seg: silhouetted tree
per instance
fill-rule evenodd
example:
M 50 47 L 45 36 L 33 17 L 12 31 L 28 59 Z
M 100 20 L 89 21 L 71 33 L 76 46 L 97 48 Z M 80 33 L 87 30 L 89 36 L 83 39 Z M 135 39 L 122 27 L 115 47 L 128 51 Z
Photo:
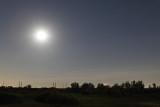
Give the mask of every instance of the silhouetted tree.
M 91 83 L 85 83 L 83 84 L 82 84 L 81 88 L 85 88 L 84 89 L 88 88 L 89 89 L 93 89 L 94 87 L 95 86 Z
M 81 87 L 82 93 L 86 94 L 93 93 L 94 89 L 94 85 L 91 83 L 84 83 L 84 85 L 83 83 Z
M 140 81 L 136 82 L 136 88 L 138 93 L 142 93 L 144 90 L 144 85 L 143 81 Z
M 103 83 L 98 83 L 97 88 L 98 89 L 104 89 L 105 87 Z
M 32 86 L 30 85 L 28 85 L 23 88 L 32 88 Z
M 74 83 L 71 84 L 71 87 L 74 88 L 79 88 L 79 83 L 74 82 Z
M 153 85 L 153 88 L 157 88 L 155 83 L 151 84 Z
M 114 88 L 119 88 L 119 87 L 118 83 L 116 83 L 111 87 Z
M 78 92 L 79 90 L 79 83 L 77 83 L 75 82 L 71 84 L 71 89 L 72 87 L 73 92 Z
M 131 83 L 131 88 L 136 88 L 136 83 L 137 82 L 133 81 Z
M 124 82 L 126 83 L 122 83 L 122 86 L 127 89 L 130 89 L 131 85 L 129 82 L 129 81 Z

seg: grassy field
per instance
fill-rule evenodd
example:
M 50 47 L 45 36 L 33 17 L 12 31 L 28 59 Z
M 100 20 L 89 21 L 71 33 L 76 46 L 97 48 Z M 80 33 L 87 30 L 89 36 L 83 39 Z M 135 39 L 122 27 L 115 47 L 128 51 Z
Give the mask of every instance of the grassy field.
M 30 107 L 28 106 L 35 107 L 160 107 L 160 99 L 156 98 L 152 98 L 144 96 L 140 96 L 116 97 L 111 96 L 95 95 L 89 95 L 77 94 L 62 92 L 57 92 L 45 90 L 41 90 L 35 91 L 37 90 L 30 91 L 32 90 L 26 91 L 19 90 L 17 91 L 14 90 L 10 91 L 0 91 L 2 93 L 6 93 L 13 96 L 17 96 L 15 97 L 10 97 L 10 100 L 15 100 L 15 102 L 8 103 L 4 104 L 0 104 L 0 107 Z M 44 93 L 49 93 L 48 96 L 50 96 L 43 99 L 47 102 L 44 102 L 40 99 L 40 101 L 37 101 L 37 96 L 39 96 L 43 95 L 42 97 L 38 97 L 38 98 L 43 98 L 44 95 L 43 92 Z M 55 103 L 49 103 L 45 100 L 48 98 L 52 101 L 56 101 L 54 98 L 62 100 L 64 100 L 57 104 Z M 78 104 L 68 104 L 71 102 L 76 102 L 74 101 L 78 101 Z M 56 97 L 55 98 L 55 93 L 58 96 Z M 65 103 L 66 100 L 69 103 Z M 2 99 L 1 97 L 0 101 Z M 8 100 L 8 98 L 5 99 Z M 17 100 L 14 99 L 18 98 L 17 99 Z M 59 101 L 60 100 L 56 100 L 57 101 Z M 49 95 L 52 94 L 51 96 Z M 42 102 L 40 102 L 41 100 Z

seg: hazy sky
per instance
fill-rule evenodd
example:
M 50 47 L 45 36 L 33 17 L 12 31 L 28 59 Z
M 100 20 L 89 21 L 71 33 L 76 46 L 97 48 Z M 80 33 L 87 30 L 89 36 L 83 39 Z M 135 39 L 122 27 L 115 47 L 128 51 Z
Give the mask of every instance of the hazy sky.
M 142 80 L 147 84 L 158 83 L 160 80 L 160 24 L 160 0 L 0 0 L 0 86 L 4 80 L 6 85 L 18 86 L 18 81 L 23 81 L 24 85 L 30 84 L 34 87 L 48 87 L 52 86 L 53 81 L 57 81 L 58 87 L 62 87 L 64 83 L 70 83 L 75 81 L 80 83 L 87 82 L 91 82 L 95 84 L 107 82 L 107 83 L 112 84 L 116 82 L 120 83 L 125 81 Z M 42 28 L 48 31 L 50 38 L 47 43 L 39 43 L 33 38 L 35 30 Z

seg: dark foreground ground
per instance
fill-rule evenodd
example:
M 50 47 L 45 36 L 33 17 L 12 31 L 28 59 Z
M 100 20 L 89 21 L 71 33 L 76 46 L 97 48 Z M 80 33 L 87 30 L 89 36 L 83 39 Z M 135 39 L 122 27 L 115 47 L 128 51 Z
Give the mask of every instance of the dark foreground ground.
M 140 95 L 122 96 L 113 96 L 105 95 L 89 94 L 73 93 L 67 92 L 63 89 L 1 89 L 0 92 L 0 107 L 160 107 L 160 98 L 153 97 L 146 95 Z

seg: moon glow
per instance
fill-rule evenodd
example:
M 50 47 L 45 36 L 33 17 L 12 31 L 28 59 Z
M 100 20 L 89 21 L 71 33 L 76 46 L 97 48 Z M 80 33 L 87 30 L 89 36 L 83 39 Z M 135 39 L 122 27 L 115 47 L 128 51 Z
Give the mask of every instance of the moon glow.
M 39 42 L 47 42 L 47 41 L 49 37 L 48 33 L 46 32 L 48 31 L 42 30 L 38 30 L 35 35 L 35 39 Z

